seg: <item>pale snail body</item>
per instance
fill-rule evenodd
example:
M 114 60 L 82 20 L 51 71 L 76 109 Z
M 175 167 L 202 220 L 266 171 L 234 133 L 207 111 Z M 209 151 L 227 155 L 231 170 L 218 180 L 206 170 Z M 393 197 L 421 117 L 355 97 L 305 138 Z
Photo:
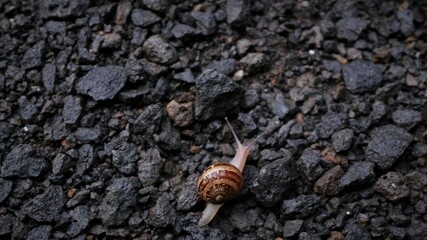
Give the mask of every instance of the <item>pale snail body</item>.
M 226 117 L 226 121 L 233 135 L 237 144 L 236 154 L 230 163 L 215 163 L 205 169 L 199 177 L 198 180 L 198 185 L 197 189 L 199 197 L 207 202 L 206 207 L 199 222 L 199 226 L 205 226 L 212 220 L 222 205 L 227 201 L 239 195 L 243 187 L 243 179 L 242 174 L 249 152 L 250 148 L 259 138 L 265 134 L 268 130 L 265 131 L 261 134 L 248 145 L 243 145 L 238 138 Z

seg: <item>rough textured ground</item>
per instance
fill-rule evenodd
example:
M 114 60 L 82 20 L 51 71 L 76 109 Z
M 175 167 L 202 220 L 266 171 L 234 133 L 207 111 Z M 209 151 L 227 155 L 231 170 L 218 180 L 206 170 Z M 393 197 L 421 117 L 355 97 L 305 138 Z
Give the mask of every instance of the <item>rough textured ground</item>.
M 221 0 L 217 1 L 138 0 L 111 1 L 68 0 L 1 0 L 0 8 L 0 238 L 9 239 L 332 239 L 427 239 L 427 68 L 427 3 L 423 1 L 290 0 L 266 1 Z M 197 222 L 205 204 L 197 198 L 195 190 L 197 175 L 207 166 L 216 161 L 228 161 L 234 154 L 234 143 L 223 116 L 228 116 L 241 138 L 249 140 L 268 127 L 271 133 L 254 147 L 244 172 L 245 186 L 241 196 L 225 205 L 209 226 L 199 229 Z

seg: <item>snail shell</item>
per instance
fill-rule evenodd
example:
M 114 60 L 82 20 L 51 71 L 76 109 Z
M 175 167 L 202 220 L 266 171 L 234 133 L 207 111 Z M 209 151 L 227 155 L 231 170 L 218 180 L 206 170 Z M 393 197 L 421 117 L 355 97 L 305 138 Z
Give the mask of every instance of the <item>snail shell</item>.
M 238 168 L 228 163 L 215 163 L 210 166 L 206 168 L 198 178 L 198 186 L 197 191 L 200 198 L 210 203 L 217 204 L 221 204 L 237 196 L 241 191 L 243 187 L 243 179 L 242 174 Z

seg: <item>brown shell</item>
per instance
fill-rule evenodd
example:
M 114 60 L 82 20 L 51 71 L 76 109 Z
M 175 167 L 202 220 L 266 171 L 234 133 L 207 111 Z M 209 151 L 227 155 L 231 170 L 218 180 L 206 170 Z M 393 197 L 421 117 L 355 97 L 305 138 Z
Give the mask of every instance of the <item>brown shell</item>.
M 216 204 L 221 204 L 237 196 L 241 191 L 243 187 L 243 179 L 242 174 L 239 169 L 234 166 L 228 163 L 215 163 L 205 169 L 199 177 L 197 191 L 200 198 L 208 202 Z

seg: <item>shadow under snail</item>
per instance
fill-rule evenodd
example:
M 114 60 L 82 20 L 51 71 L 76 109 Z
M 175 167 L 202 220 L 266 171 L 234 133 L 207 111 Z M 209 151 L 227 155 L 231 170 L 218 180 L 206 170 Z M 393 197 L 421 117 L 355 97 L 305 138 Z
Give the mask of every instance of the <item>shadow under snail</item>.
M 251 147 L 264 135 L 268 132 L 269 128 L 259 135 L 247 145 L 242 144 L 238 138 L 227 118 L 225 119 L 237 144 L 237 149 L 234 158 L 228 163 L 220 162 L 222 163 L 215 163 L 207 167 L 198 178 L 197 192 L 200 198 L 207 202 L 198 225 L 201 227 L 207 225 L 214 217 L 222 205 L 227 201 L 239 195 L 243 187 L 243 178 L 242 173 Z

